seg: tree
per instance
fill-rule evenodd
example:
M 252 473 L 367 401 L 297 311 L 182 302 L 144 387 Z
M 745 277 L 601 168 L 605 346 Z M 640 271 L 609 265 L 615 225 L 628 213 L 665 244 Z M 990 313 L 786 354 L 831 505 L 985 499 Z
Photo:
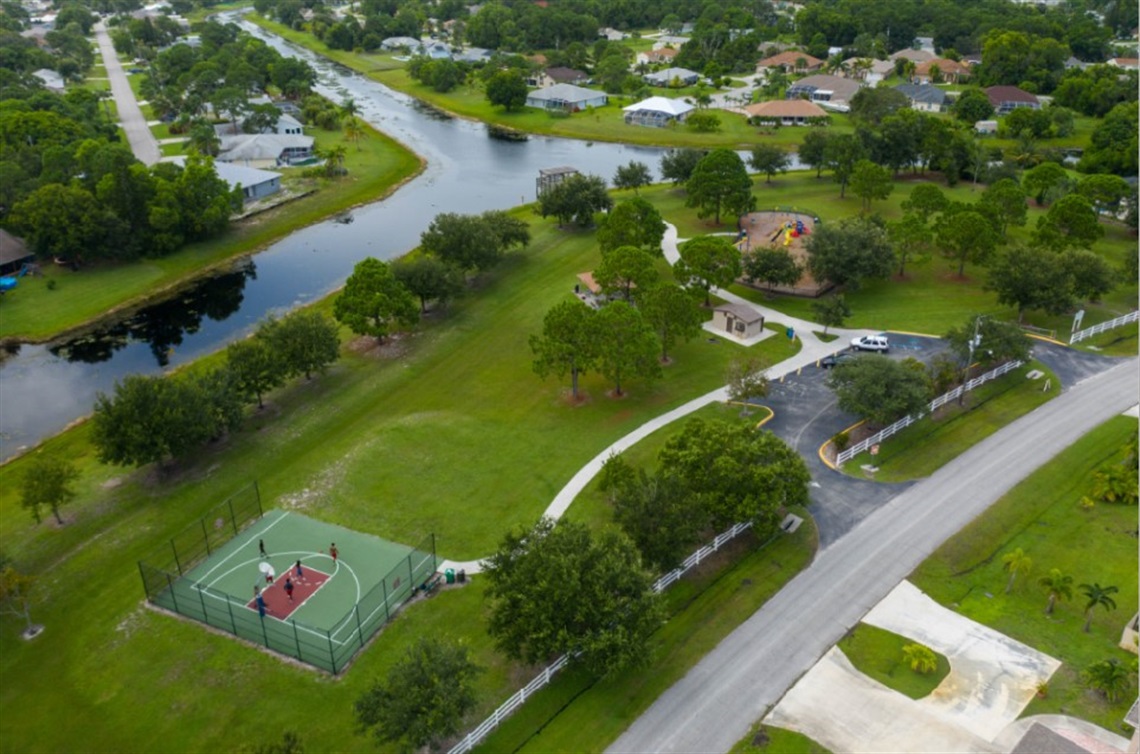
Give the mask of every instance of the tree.
M 637 161 L 632 161 L 626 165 L 618 167 L 613 180 L 616 189 L 633 189 L 635 195 L 641 186 L 648 185 L 652 179 L 648 165 Z
M 427 313 L 427 302 L 431 300 L 439 301 L 441 307 L 463 290 L 462 273 L 454 266 L 433 255 L 421 253 L 402 257 L 392 263 L 392 271 L 397 280 L 415 296 L 419 298 L 421 313 Z
M 1025 191 L 1017 182 L 1009 178 L 1004 178 L 988 186 L 983 193 L 980 202 L 980 206 L 992 208 L 994 216 L 999 220 L 999 234 L 1004 240 L 1009 225 L 1022 226 L 1026 225 L 1027 211 L 1027 205 Z
M 598 244 L 602 252 L 622 246 L 633 246 L 644 250 L 658 257 L 663 255 L 661 244 L 666 228 L 664 221 L 656 207 L 641 197 L 636 197 L 619 203 L 607 214 L 599 225 L 597 236 Z
M 308 381 L 314 372 L 322 373 L 339 358 L 339 335 L 336 323 L 326 315 L 315 311 L 301 309 L 288 314 L 281 319 L 270 318 L 258 329 L 258 337 L 266 341 L 280 360 L 286 377 L 303 374 Z
M 960 120 L 971 125 L 978 121 L 988 119 L 994 112 L 994 108 L 985 92 L 978 88 L 971 88 L 960 94 L 951 108 L 953 115 Z
M 1131 690 L 1134 681 L 1132 672 L 1115 658 L 1111 658 L 1090 665 L 1082 674 L 1082 680 L 1087 687 L 1103 694 L 1110 703 L 1115 703 Z
M 909 107 L 909 102 L 905 95 L 891 87 L 863 87 L 858 90 L 852 98 L 850 104 L 850 114 L 852 119 L 867 125 L 876 126 L 880 125 L 884 118 L 900 110 Z
M 773 175 L 787 172 L 790 164 L 790 158 L 784 150 L 774 145 L 759 144 L 753 147 L 749 160 L 749 164 L 752 169 L 767 176 L 766 182 L 770 184 Z
M 604 180 L 597 176 L 586 176 L 579 174 L 572 174 L 557 184 L 543 191 L 539 198 L 539 214 L 543 217 L 554 215 L 562 226 L 572 223 L 582 227 L 593 225 L 595 213 L 611 209 L 613 202 L 606 189 Z
M 965 210 L 948 215 L 942 215 L 935 227 L 935 244 L 944 256 L 958 263 L 957 277 L 964 277 L 964 268 L 967 263 L 983 264 L 992 254 L 997 246 L 998 238 L 989 221 L 980 213 L 972 210 Z
M 1081 179 L 1077 185 L 1076 190 L 1079 194 L 1086 197 L 1094 206 L 1098 214 L 1107 214 L 1115 216 L 1120 212 L 1123 202 L 1129 195 L 1131 189 L 1128 183 L 1119 176 L 1113 175 L 1099 174 L 1087 176 Z
M 503 246 L 494 225 L 478 215 L 464 215 L 453 213 L 441 213 L 434 218 L 426 231 L 421 234 L 420 243 L 421 250 L 463 271 L 490 269 L 502 259 Z
M 661 363 L 669 363 L 669 351 L 678 338 L 689 340 L 700 334 L 703 317 L 698 306 L 690 294 L 678 285 L 671 283 L 659 283 L 642 293 L 639 298 L 639 307 L 646 319 L 656 332 L 661 345 Z
M 656 283 L 658 276 L 655 259 L 650 253 L 634 246 L 624 246 L 602 252 L 602 262 L 594 270 L 593 277 L 606 294 L 620 293 L 627 302 L 633 301 L 633 288 L 644 290 Z
M 768 293 L 771 297 L 775 285 L 791 286 L 798 282 L 803 271 L 788 249 L 776 245 L 764 248 L 759 248 L 745 255 L 742 261 L 743 275 L 748 282 L 762 281 L 768 285 Z
M 652 380 L 660 376 L 661 368 L 657 358 L 659 342 L 652 326 L 640 311 L 624 301 L 613 301 L 601 308 L 595 316 L 595 337 L 597 341 L 598 366 L 603 375 L 615 383 L 614 396 L 623 396 L 622 380 L 626 377 L 639 377 Z
M 526 102 L 528 91 L 523 75 L 516 69 L 510 68 L 497 71 L 486 83 L 485 88 L 486 98 L 491 105 L 504 107 L 509 112 L 523 107 Z
M 477 703 L 474 680 L 481 670 L 470 658 L 467 647 L 452 640 L 445 640 L 432 636 L 421 636 L 390 669 L 383 681 L 377 679 L 354 703 L 355 718 L 363 731 L 371 730 L 379 743 L 400 743 L 408 750 L 417 750 L 457 733 L 463 717 Z
M 812 309 L 816 319 L 819 323 L 824 325 L 824 336 L 831 326 L 841 327 L 846 319 L 851 316 L 852 311 L 841 294 L 834 294 L 812 302 Z
M 22 506 L 30 511 L 37 524 L 41 523 L 41 511 L 44 506 L 48 507 L 59 525 L 64 523 L 59 511 L 60 507 L 67 503 L 75 497 L 76 493 L 72 485 L 80 474 L 73 464 L 62 458 L 41 452 L 34 455 L 25 469 L 20 485 Z
M 672 181 L 673 185 L 677 186 L 687 183 L 696 166 L 708 152 L 691 148 L 669 149 L 661 158 L 660 170 L 663 178 Z
M 1086 619 L 1083 628 L 1084 633 L 1089 633 L 1095 607 L 1100 606 L 1104 607 L 1107 612 L 1116 609 L 1116 602 L 1111 596 L 1120 590 L 1115 586 L 1102 586 L 1095 582 L 1091 584 L 1084 583 L 1079 586 L 1081 592 L 1087 599 L 1085 607 L 1085 615 Z
M 824 154 L 825 166 L 833 171 L 833 179 L 841 185 L 841 198 L 845 197 L 845 191 L 855 166 L 866 155 L 866 150 L 862 143 L 857 136 L 850 134 L 832 135 L 828 140 Z
M 1138 167 L 1138 111 L 1135 99 L 1115 105 L 1107 114 L 1091 134 L 1090 143 L 1077 166 L 1079 170 L 1085 173 L 1110 173 L 1122 176 L 1136 175 Z M 1133 80 L 1130 90 L 1134 93 L 1136 86 Z
M 808 269 L 816 280 L 856 290 L 863 280 L 888 278 L 894 269 L 895 255 L 886 231 L 878 222 L 869 218 L 850 218 L 839 222 L 817 225 L 806 244 L 808 255 Z
M 872 200 L 885 200 L 894 189 L 893 178 L 889 170 L 863 158 L 855 164 L 851 173 L 850 184 L 855 194 L 862 199 L 863 212 L 869 211 Z
M 1002 556 L 1003 569 L 1007 571 L 1010 575 L 1005 590 L 1006 594 L 1010 593 L 1013 587 L 1015 580 L 1018 575 L 1027 575 L 1032 569 L 1032 559 L 1024 552 L 1022 548 L 1018 547 Z
M 932 215 L 945 211 L 950 204 L 945 195 L 937 185 L 930 183 L 920 183 L 913 188 L 908 198 L 900 204 L 904 212 L 916 214 L 924 224 L 928 223 Z
M 419 311 L 414 297 L 394 276 L 389 265 L 369 256 L 357 264 L 341 292 L 334 301 L 333 313 L 335 318 L 358 335 L 374 336 L 380 343 L 397 327 L 410 327 L 419 321 Z
M 755 208 L 755 200 L 751 192 L 751 183 L 743 162 L 735 152 L 725 148 L 719 148 L 710 152 L 698 162 L 686 184 L 686 206 L 698 208 L 698 217 L 705 218 L 712 215 L 715 223 L 719 225 L 722 210 L 734 217 L 739 217 Z
M 913 643 L 903 646 L 902 651 L 904 660 L 913 671 L 922 675 L 927 675 L 937 670 L 938 664 L 937 655 L 928 647 L 921 644 Z
M 825 383 L 835 392 L 840 410 L 862 417 L 875 426 L 885 426 L 905 416 L 924 412 L 929 398 L 929 385 L 924 375 L 900 362 L 878 355 L 868 355 L 835 365 Z
M 933 233 L 919 215 L 913 212 L 906 212 L 900 220 L 888 224 L 887 232 L 888 237 L 894 248 L 898 266 L 897 276 L 903 279 L 907 263 L 913 261 L 925 261 L 929 259 L 929 252 L 933 239 Z
M 631 468 L 629 478 L 615 488 L 611 495 L 615 521 L 636 545 L 644 561 L 659 572 L 666 572 L 678 566 L 707 524 L 707 516 L 677 477 L 663 470 L 652 476 L 639 469 L 635 474 Z M 623 463 L 620 456 L 615 459 Z
M 575 300 L 566 300 L 554 306 L 544 317 L 542 336 L 532 335 L 529 339 L 529 345 L 535 357 L 533 364 L 534 372 L 544 379 L 551 374 L 561 377 L 567 375 L 571 377 L 572 397 L 576 402 L 579 397 L 578 385 L 580 376 L 595 367 L 598 357 L 598 344 L 595 335 L 594 310 Z
M 1046 589 L 1048 596 L 1047 606 L 1045 610 L 1045 615 L 1051 615 L 1058 600 L 1068 599 L 1072 598 L 1072 576 L 1064 574 L 1058 569 L 1052 568 L 1048 575 L 1041 577 L 1037 582 Z
M 1063 197 L 1051 205 L 1046 215 L 1038 218 L 1034 239 L 1035 243 L 1058 251 L 1078 247 L 1089 248 L 1104 235 L 1104 228 L 1100 225 L 1096 212 L 1088 199 L 1080 194 L 1072 193 Z
M 685 122 L 688 128 L 699 133 L 710 133 L 718 131 L 721 125 L 721 121 L 719 115 L 708 110 L 700 109 L 692 112 L 686 119 Z
M 821 171 L 827 164 L 827 146 L 830 139 L 830 133 L 820 129 L 812 129 L 807 132 L 799 148 L 798 157 L 803 164 L 813 167 L 817 170 L 817 178 L 821 177 Z
M 247 399 L 255 398 L 259 408 L 263 408 L 263 394 L 282 384 L 285 378 L 285 368 L 278 354 L 266 340 L 256 336 L 229 344 L 226 349 L 226 364 L 234 377 L 237 389 Z
M 680 260 L 674 265 L 674 276 L 684 285 L 697 287 L 705 292 L 705 307 L 710 305 L 710 291 L 712 287 L 726 287 L 742 274 L 742 266 L 740 253 L 727 238 L 720 236 L 698 236 L 679 245 Z
M 766 397 L 769 392 L 769 383 L 766 373 L 768 366 L 760 357 L 739 357 L 733 359 L 727 367 L 725 377 L 729 400 L 746 403 L 752 400 Z
M 41 259 L 50 260 L 56 258 L 76 262 L 108 256 L 108 248 L 115 226 L 113 215 L 101 206 L 90 192 L 78 186 L 50 183 L 38 188 L 13 207 L 8 219 L 10 226 L 28 241 L 29 248 Z
M 608 528 L 595 538 L 586 526 L 563 518 L 558 524 L 546 517 L 529 529 L 515 528 L 508 533 L 494 554 L 485 561 L 489 609 L 488 630 L 498 648 L 510 657 L 534 664 L 562 653 L 580 652 L 572 658 L 597 675 L 606 675 L 644 663 L 650 651 L 649 636 L 664 620 L 659 596 L 652 591 L 653 577 L 641 562 L 636 546 L 622 533 Z
M 1102 256 L 1085 249 L 1072 249 L 1061 254 L 1061 264 L 1067 272 L 1073 295 L 1082 300 L 1099 301 L 1103 295 L 1112 290 L 1116 285 L 1118 273 Z
M 949 330 L 943 337 L 962 366 L 968 365 L 972 359 L 985 366 L 1012 360 L 1026 361 L 1031 357 L 1032 341 L 1018 325 L 979 315 L 969 319 L 960 326 Z M 971 352 L 971 341 L 975 341 Z
M 1022 177 L 1022 185 L 1026 193 L 1034 198 L 1038 206 L 1042 206 L 1055 200 L 1067 192 L 1071 182 L 1067 172 L 1059 164 L 1052 162 L 1045 162 L 1025 172 Z
M 6 562 L 0 565 L 0 612 L 22 618 L 25 622 L 25 636 L 32 635 L 34 630 L 30 615 L 33 589 L 36 581 L 35 577 L 17 570 L 12 564 Z
M 1043 248 L 1022 246 L 1018 245 L 999 255 L 990 268 L 985 288 L 997 293 L 998 304 L 1017 306 L 1019 324 L 1023 319 L 1026 310 L 1039 309 L 1053 315 L 1061 314 L 1071 309 L 1073 301 L 1071 272 L 1061 255 Z
M 775 529 L 780 519 L 780 512 L 786 506 L 807 504 L 810 475 L 804 462 L 797 453 L 772 433 L 741 424 L 690 419 L 680 431 L 669 439 L 658 455 L 658 467 L 676 475 L 692 495 L 698 498 L 712 525 L 718 528 L 742 521 L 753 521 L 761 538 Z
M 357 151 L 361 150 L 359 141 L 367 135 L 367 129 L 364 128 L 359 119 L 352 117 L 346 120 L 344 126 L 345 137 L 356 145 Z

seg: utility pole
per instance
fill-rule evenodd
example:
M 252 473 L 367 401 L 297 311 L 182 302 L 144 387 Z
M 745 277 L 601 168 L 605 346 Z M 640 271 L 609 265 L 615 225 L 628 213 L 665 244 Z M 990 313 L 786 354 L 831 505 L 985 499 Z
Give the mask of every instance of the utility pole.
M 974 333 L 968 342 L 968 357 L 964 372 L 962 384 L 962 391 L 959 396 L 959 406 L 964 405 L 964 400 L 966 392 L 966 388 L 975 351 L 981 342 L 980 325 L 985 315 L 976 315 Z

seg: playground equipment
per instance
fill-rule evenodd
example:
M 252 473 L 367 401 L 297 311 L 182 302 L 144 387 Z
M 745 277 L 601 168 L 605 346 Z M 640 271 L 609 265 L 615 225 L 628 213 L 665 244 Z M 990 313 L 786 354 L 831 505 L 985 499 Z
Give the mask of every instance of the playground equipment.
M 25 263 L 15 276 L 6 276 L 0 277 L 0 294 L 5 293 L 15 288 L 18 284 L 19 279 L 27 274 L 34 274 L 38 271 L 38 267 L 33 263 Z
M 789 221 L 780 226 L 769 240 L 769 243 L 774 243 L 782 233 L 784 236 L 784 246 L 789 245 L 793 239 L 810 233 L 810 229 L 805 226 L 802 220 L 797 219 L 795 222 Z

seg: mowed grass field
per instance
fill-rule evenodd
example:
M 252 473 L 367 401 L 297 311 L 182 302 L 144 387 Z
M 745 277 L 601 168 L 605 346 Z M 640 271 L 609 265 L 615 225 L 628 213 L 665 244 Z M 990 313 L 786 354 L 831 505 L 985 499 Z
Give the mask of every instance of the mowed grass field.
M 479 281 L 476 292 L 426 321 L 416 333 L 377 352 L 368 342 L 346 343 L 345 356 L 327 375 L 283 388 L 240 431 L 165 474 L 112 468 L 97 463 L 85 424 L 48 442 L 43 451 L 68 457 L 80 467 L 79 498 L 64 511 L 66 526 L 36 525 L 21 507 L 18 486 L 27 462 L 18 460 L 0 467 L 0 550 L 40 579 L 33 614 L 48 630 L 31 644 L 17 638 L 22 624 L 8 617 L 0 623 L 0 675 L 17 680 L 0 690 L 0 739 L 10 751 L 136 750 L 151 751 L 228 750 L 267 739 L 267 731 L 297 730 L 310 745 L 334 751 L 373 751 L 373 743 L 354 734 L 351 703 L 417 633 L 430 632 L 464 639 L 487 672 L 480 680 L 480 713 L 491 711 L 530 671 L 505 664 L 491 649 L 482 624 L 480 582 L 430 598 L 393 623 L 342 678 L 334 680 L 290 665 L 200 626 L 145 609 L 136 563 L 231 493 L 256 478 L 266 506 L 298 510 L 316 518 L 407 544 L 435 531 L 440 556 L 463 559 L 487 555 L 509 525 L 533 523 L 556 492 L 586 460 L 645 420 L 722 384 L 725 365 L 741 348 L 702 338 L 677 347 L 660 383 L 629 382 L 624 399 L 608 398 L 609 383 L 594 375 L 582 381 L 589 401 L 573 408 L 563 400 L 568 381 L 540 381 L 532 372 L 527 337 L 539 329 L 548 307 L 570 295 L 578 272 L 591 269 L 598 259 L 592 232 L 559 231 L 552 221 L 534 220 L 534 243 Z M 777 362 L 791 352 L 774 338 L 768 358 Z M 67 709 L 68 725 L 57 724 L 60 709 Z

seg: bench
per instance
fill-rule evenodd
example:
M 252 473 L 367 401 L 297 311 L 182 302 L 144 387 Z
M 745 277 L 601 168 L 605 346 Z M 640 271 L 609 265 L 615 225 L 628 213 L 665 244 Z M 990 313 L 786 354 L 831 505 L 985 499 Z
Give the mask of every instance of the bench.
M 422 584 L 420 588 L 425 595 L 429 595 L 442 581 L 442 574 L 436 573 L 429 579 Z

